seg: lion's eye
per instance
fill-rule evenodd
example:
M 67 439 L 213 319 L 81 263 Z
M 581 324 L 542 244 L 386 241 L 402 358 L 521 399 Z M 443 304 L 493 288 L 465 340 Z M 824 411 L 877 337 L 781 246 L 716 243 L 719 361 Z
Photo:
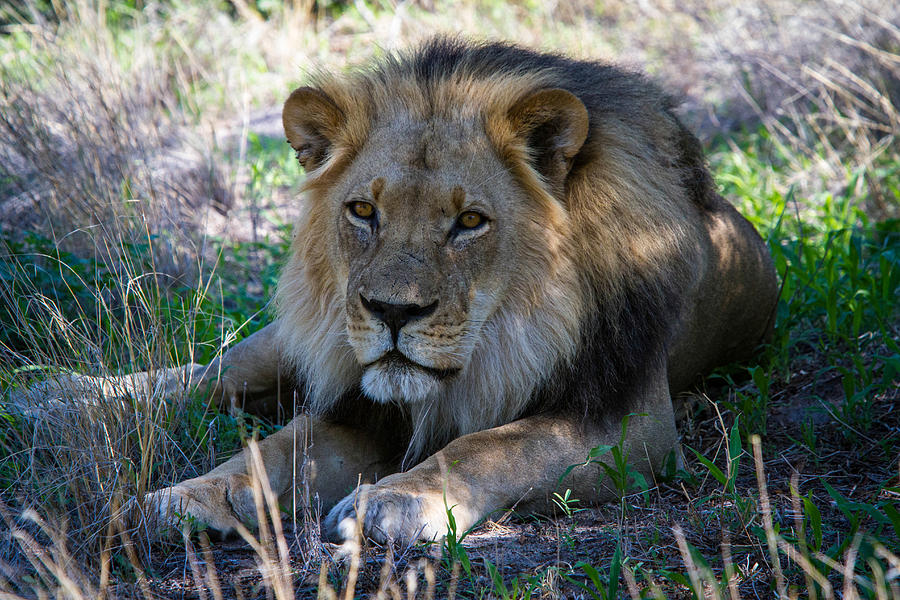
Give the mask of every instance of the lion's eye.
M 471 211 L 466 211 L 459 216 L 457 220 L 458 226 L 463 229 L 475 229 L 484 223 L 485 217 L 477 212 Z
M 371 203 L 363 201 L 354 201 L 349 206 L 352 213 L 356 216 L 363 219 L 368 219 L 372 217 L 375 211 L 375 207 Z

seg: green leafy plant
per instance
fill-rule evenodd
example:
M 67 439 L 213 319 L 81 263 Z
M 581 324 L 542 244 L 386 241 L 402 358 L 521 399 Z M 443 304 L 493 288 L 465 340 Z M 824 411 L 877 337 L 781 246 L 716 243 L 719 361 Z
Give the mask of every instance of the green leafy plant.
M 734 423 L 726 440 L 726 471 L 724 472 L 712 462 L 695 449 L 691 448 L 690 449 L 699 461 L 706 467 L 708 471 L 719 483 L 723 485 L 727 494 L 735 494 L 736 490 L 736 481 L 739 471 L 741 456 L 743 452 L 739 426 L 739 418 L 736 418 Z
M 586 509 L 578 507 L 579 500 L 572 497 L 572 490 L 567 488 L 561 496 L 558 492 L 554 492 L 551 499 L 556 506 L 562 511 L 565 516 L 570 517 Z
M 631 489 L 639 489 L 646 502 L 649 498 L 649 486 L 644 475 L 628 460 L 630 452 L 626 447 L 626 442 L 628 426 L 632 417 L 647 417 L 647 415 L 634 413 L 624 416 L 621 422 L 621 434 L 617 443 L 597 446 L 591 449 L 585 462 L 579 465 L 569 465 L 560 478 L 560 482 L 576 468 L 583 467 L 590 464 L 598 465 L 604 475 L 609 481 L 622 502 Z M 612 459 L 610 462 L 601 459 L 608 455 Z M 598 485 L 603 483 L 602 478 Z
M 592 565 L 584 561 L 580 561 L 574 565 L 575 569 L 571 574 L 565 576 L 567 580 L 573 583 L 586 592 L 595 600 L 612 600 L 619 597 L 619 580 L 623 563 L 621 543 L 619 541 L 610 560 L 609 573 L 603 574 Z M 581 571 L 588 579 L 591 585 L 576 579 L 574 575 L 577 571 Z

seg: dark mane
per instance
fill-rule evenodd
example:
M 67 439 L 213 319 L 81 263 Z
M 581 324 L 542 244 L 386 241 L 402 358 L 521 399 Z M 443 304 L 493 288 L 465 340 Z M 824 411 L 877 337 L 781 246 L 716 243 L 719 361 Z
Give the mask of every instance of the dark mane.
M 397 75 L 415 77 L 425 87 L 434 82 L 447 80 L 463 74 L 488 80 L 506 74 L 513 75 L 540 72 L 548 74 L 554 86 L 571 92 L 583 102 L 591 118 L 591 131 L 581 153 L 576 159 L 576 165 L 589 162 L 597 116 L 613 114 L 628 127 L 641 132 L 647 140 L 656 137 L 653 121 L 645 117 L 650 114 L 662 113 L 676 125 L 678 154 L 672 167 L 682 171 L 682 182 L 691 199 L 700 206 L 709 207 L 715 198 L 715 188 L 698 140 L 680 121 L 674 111 L 678 102 L 643 74 L 601 62 L 576 60 L 560 54 L 543 53 L 502 42 L 474 42 L 455 37 L 440 36 L 432 39 L 417 49 L 405 54 L 392 55 L 382 60 L 378 70 L 384 81 L 391 82 Z
M 395 77 L 415 77 L 426 90 L 431 84 L 464 76 L 487 79 L 541 72 L 555 86 L 577 95 L 589 112 L 590 128 L 587 140 L 574 161 L 573 171 L 591 164 L 602 150 L 598 141 L 604 124 L 615 120 L 648 144 L 654 164 L 679 171 L 685 196 L 703 209 L 712 206 L 717 197 L 698 139 L 685 128 L 674 112 L 675 100 L 644 75 L 604 63 L 575 60 L 561 55 L 541 53 L 500 42 L 474 43 L 451 37 L 437 37 L 409 54 L 386 58 L 381 67 L 382 76 L 392 81 Z M 649 357 L 663 354 L 681 310 L 683 279 L 678 272 L 691 267 L 676 261 L 654 273 L 634 273 L 619 297 L 609 302 L 601 289 L 590 290 L 597 306 L 582 328 L 579 353 L 572 363 L 558 365 L 558 373 L 536 391 L 528 412 L 578 412 L 590 419 L 619 419 L 631 409 L 627 400 L 641 380 Z M 669 132 L 668 139 L 660 140 L 661 130 Z M 666 128 L 660 128 L 660 119 L 666 122 Z

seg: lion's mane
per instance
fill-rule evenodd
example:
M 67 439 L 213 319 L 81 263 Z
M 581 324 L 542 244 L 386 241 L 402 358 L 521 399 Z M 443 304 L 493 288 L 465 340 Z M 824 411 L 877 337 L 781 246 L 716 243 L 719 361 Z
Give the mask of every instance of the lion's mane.
M 499 156 L 520 187 L 524 205 L 541 225 L 539 246 L 507 258 L 517 278 L 501 305 L 479 330 L 469 366 L 432 401 L 404 409 L 415 432 L 407 458 L 414 461 L 456 437 L 542 411 L 574 411 L 588 418 L 617 418 L 632 408 L 624 401 L 651 357 L 662 356 L 680 320 L 685 289 L 697 279 L 691 268 L 699 254 L 692 216 L 717 199 L 697 142 L 673 114 L 674 102 L 644 77 L 609 65 L 543 54 L 500 43 L 475 44 L 441 37 L 410 53 L 388 56 L 371 67 L 342 76 L 320 75 L 312 82 L 340 108 L 347 120 L 333 148 L 308 175 L 304 210 L 276 296 L 281 349 L 303 382 L 309 411 L 326 417 L 350 399 L 359 399 L 361 373 L 347 338 L 343 290 L 337 285 L 325 251 L 333 227 L 319 198 L 332 186 L 366 141 L 370 126 L 380 114 L 407 114 L 415 118 L 479 119 Z M 578 97 L 588 110 L 591 128 L 562 188 L 555 189 L 540 177 L 537 154 L 514 136 L 506 114 L 516 101 L 542 88 L 563 88 Z

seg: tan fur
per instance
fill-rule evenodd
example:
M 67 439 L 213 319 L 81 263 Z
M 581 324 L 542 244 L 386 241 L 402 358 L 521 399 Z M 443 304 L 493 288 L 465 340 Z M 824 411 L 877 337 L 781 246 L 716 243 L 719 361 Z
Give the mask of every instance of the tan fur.
M 633 412 L 626 446 L 637 469 L 650 473 L 677 444 L 671 397 L 713 366 L 749 355 L 769 331 L 776 288 L 768 250 L 753 230 L 708 184 L 686 181 L 707 176 L 686 133 L 653 87 L 634 75 L 612 73 L 609 81 L 635 96 L 591 112 L 555 68 L 451 69 L 429 79 L 400 59 L 388 58 L 375 70 L 322 78 L 290 95 L 283 112 L 286 135 L 308 173 L 301 218 L 276 295 L 277 321 L 229 351 L 214 371 L 237 374 L 241 381 L 222 381 L 217 393 L 234 396 L 235 389 L 272 390 L 279 372 L 293 372 L 307 413 L 259 444 L 271 485 L 278 494 L 291 495 L 300 463 L 326 505 L 335 505 L 325 522 L 328 533 L 339 540 L 351 537 L 360 493 L 367 494 L 366 535 L 375 538 L 429 538 L 446 533 L 446 509 L 452 505 L 460 532 L 497 509 L 544 506 L 558 485 L 589 501 L 609 499 L 595 466 L 576 469 L 561 484 L 558 479 L 568 466 L 583 463 L 592 447 L 619 442 L 619 418 Z M 147 499 L 164 517 L 189 513 L 223 531 L 255 515 L 249 504 L 246 459 L 243 453 L 206 475 L 154 493 Z M 460 229 L 456 218 L 471 209 L 487 218 L 474 230 Z M 354 216 L 352 201 L 371 204 L 378 219 Z M 534 54 L 500 47 L 511 56 L 542 65 Z M 436 42 L 437 52 L 458 52 L 455 42 Z M 314 440 L 305 451 L 297 450 L 297 438 Z M 371 483 L 350 494 L 359 476 Z M 463 61 L 482 50 L 463 51 Z

